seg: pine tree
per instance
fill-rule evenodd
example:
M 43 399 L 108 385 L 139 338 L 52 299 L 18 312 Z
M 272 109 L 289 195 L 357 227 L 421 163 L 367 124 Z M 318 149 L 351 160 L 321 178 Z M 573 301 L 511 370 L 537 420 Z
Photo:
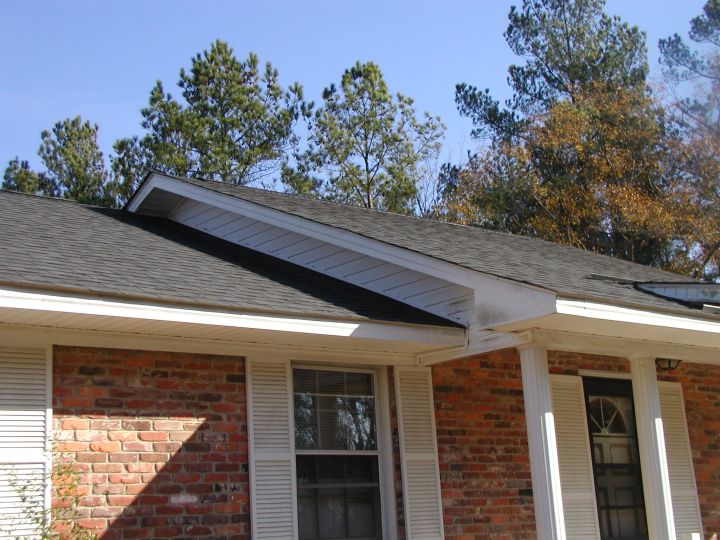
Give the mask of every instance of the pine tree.
M 437 156 L 444 127 L 439 119 L 426 113 L 421 120 L 417 117 L 412 99 L 401 94 L 391 94 L 378 66 L 371 62 L 358 63 L 344 72 L 339 87 L 332 85 L 324 90 L 322 106 L 313 112 L 307 105 L 305 112 L 309 120 L 308 148 L 295 156 L 295 167 L 286 167 L 283 172 L 283 181 L 293 192 L 311 194 L 354 205 L 402 213 L 413 213 L 424 162 Z
M 193 176 L 240 185 L 259 180 L 279 170 L 286 154 L 297 142 L 293 129 L 298 116 L 303 89 L 296 83 L 285 89 L 280 85 L 278 72 L 268 63 L 261 68 L 257 56 L 251 53 L 245 61 L 239 61 L 227 43 L 217 40 L 210 48 L 192 59 L 189 71 L 181 69 L 178 82 L 183 100 L 176 100 L 158 81 L 150 94 L 148 106 L 142 110 L 144 136 L 116 141 L 112 163 L 114 177 L 113 190 L 120 201 L 133 191 L 139 179 L 152 169 L 180 176 Z
M 465 84 L 457 85 L 456 99 L 460 112 L 474 121 L 473 136 L 488 143 L 445 189 L 449 218 L 542 238 L 647 264 L 668 266 L 674 255 L 673 239 L 680 209 L 675 197 L 676 183 L 670 174 L 666 145 L 672 135 L 663 110 L 649 92 L 646 82 L 647 67 L 645 37 L 640 30 L 604 13 L 604 0 L 524 0 L 521 9 L 511 8 L 505 37 L 512 51 L 526 60 L 524 64 L 510 66 L 508 80 L 514 95 L 502 105 L 488 94 Z
M 112 201 L 107 192 L 107 177 L 102 154 L 97 143 L 98 126 L 77 116 L 56 123 L 50 131 L 46 130 L 41 133 L 42 143 L 37 151 L 47 170 L 39 173 L 31 170 L 28 161 L 22 161 L 17 158 L 9 162 L 4 174 L 3 188 L 41 195 L 70 198 L 82 203 L 104 205 L 110 205 Z

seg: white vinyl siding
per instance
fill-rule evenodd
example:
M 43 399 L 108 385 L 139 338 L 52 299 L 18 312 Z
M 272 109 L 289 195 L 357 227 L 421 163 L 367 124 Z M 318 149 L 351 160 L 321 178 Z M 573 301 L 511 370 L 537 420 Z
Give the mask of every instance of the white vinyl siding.
M 26 348 L 0 347 L 0 537 L 28 535 L 37 530 L 37 520 L 41 520 L 49 504 L 49 471 L 50 397 L 50 371 L 49 352 L 43 348 Z M 25 499 L 23 504 L 20 500 L 20 496 Z
M 563 504 L 567 539 L 588 540 L 595 540 L 600 538 L 592 462 L 582 379 L 576 376 L 550 375 L 552 394 Z
M 443 518 L 433 402 L 431 372 L 429 368 L 404 368 L 396 367 L 395 372 L 395 381 L 400 439 L 403 487 L 403 496 L 407 537 L 416 540 L 439 540 L 444 538 Z
M 463 323 L 472 322 L 477 318 L 473 291 L 468 288 L 332 244 L 317 240 L 297 232 L 291 231 L 197 201 L 186 200 L 171 214 L 171 219 L 190 227 L 245 247 L 294 263 L 403 302 L 423 310 Z
M 681 385 L 677 383 L 660 382 L 659 389 L 661 410 L 665 440 L 676 534 L 677 540 L 684 540 L 692 538 L 691 534 L 698 534 L 697 538 L 702 538 L 702 526 L 694 472 Z
M 259 359 L 248 359 L 247 366 L 251 490 L 253 539 L 258 540 L 291 540 L 297 538 L 296 492 L 294 450 L 292 429 L 291 372 L 289 361 L 266 361 Z

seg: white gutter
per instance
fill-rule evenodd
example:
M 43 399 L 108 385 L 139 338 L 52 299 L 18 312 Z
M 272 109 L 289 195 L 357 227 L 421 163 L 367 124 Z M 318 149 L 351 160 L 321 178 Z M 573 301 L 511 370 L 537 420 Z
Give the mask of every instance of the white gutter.
M 705 320 L 696 318 L 652 312 L 637 309 L 627 308 L 587 301 L 564 299 L 559 298 L 556 303 L 558 314 L 568 315 L 586 318 L 645 325 L 664 327 L 668 328 L 720 334 L 720 321 Z
M 198 325 L 207 325 L 243 329 L 247 329 L 381 340 L 404 341 L 423 344 L 446 345 L 458 345 L 465 341 L 463 329 L 362 321 L 349 322 L 304 318 L 296 318 L 225 311 L 185 308 L 148 304 L 122 302 L 110 300 L 29 292 L 0 288 L 0 308 L 4 308 L 105 317 L 113 317 Z

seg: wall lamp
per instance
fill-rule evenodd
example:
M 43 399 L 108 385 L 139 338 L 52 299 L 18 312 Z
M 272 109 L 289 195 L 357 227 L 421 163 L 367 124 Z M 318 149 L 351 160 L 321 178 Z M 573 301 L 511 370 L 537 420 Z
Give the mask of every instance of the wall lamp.
M 677 368 L 682 361 L 677 359 L 663 358 L 656 358 L 655 363 L 658 370 L 665 372 L 671 371 Z

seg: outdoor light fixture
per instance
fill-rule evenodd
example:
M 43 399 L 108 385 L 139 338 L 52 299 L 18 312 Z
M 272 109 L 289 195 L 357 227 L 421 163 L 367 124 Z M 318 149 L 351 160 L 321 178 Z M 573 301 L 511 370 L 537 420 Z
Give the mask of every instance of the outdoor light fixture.
M 681 362 L 681 360 L 665 358 L 656 358 L 655 361 L 656 367 L 661 371 L 671 371 L 677 368 Z

